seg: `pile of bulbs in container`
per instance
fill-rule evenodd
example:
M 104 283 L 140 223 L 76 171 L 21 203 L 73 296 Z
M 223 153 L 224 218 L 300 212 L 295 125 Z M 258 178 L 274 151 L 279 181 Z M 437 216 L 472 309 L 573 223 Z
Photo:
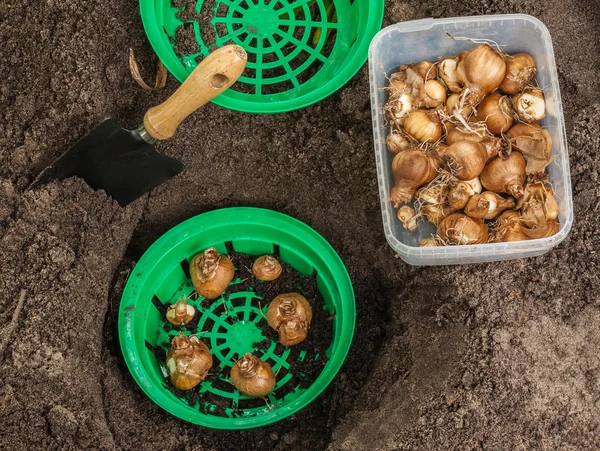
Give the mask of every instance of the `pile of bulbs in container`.
M 213 365 L 213 360 L 209 347 L 195 336 L 186 336 L 182 333 L 173 338 L 167 356 L 166 366 L 172 385 L 179 390 L 190 390 L 204 380 Z M 270 302 L 267 312 L 267 322 L 279 335 L 279 342 L 285 346 L 293 346 L 306 340 L 312 317 L 312 309 L 307 299 L 298 293 L 286 293 L 277 296 Z M 235 268 L 229 257 L 221 254 L 214 248 L 210 248 L 192 258 L 190 265 L 190 275 L 196 292 L 204 298 L 210 300 L 218 298 L 226 289 L 235 276 Z M 232 384 L 243 394 L 250 397 L 266 397 L 276 386 L 276 376 L 269 364 L 251 353 L 247 353 L 233 365 L 230 375 Z M 278 260 L 270 255 L 263 255 L 255 260 L 251 270 L 257 279 L 267 283 L 279 278 L 283 269 Z M 193 320 L 197 310 L 184 298 L 169 307 L 166 312 L 166 319 L 175 326 L 184 326 Z
M 425 219 L 437 226 L 437 233 L 420 241 L 420 246 L 464 245 L 527 240 L 552 236 L 559 230 L 558 216 L 559 210 L 551 183 L 545 171 L 551 160 L 552 140 L 548 132 L 537 124 L 546 114 L 544 94 L 536 84 L 537 67 L 533 57 L 525 53 L 509 55 L 484 43 L 453 57 L 446 58 L 434 63 L 424 62 L 403 66 L 389 78 L 389 99 L 385 108 L 389 121 L 388 150 L 395 154 L 392 164 L 395 185 L 389 195 L 404 228 L 416 231 L 420 221 Z

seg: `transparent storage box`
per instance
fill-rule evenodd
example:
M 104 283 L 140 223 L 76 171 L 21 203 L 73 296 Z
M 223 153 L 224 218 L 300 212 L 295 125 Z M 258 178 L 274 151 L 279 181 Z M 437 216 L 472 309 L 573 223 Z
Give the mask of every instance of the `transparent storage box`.
M 506 260 L 543 255 L 566 238 L 573 223 L 573 209 L 567 143 L 565 137 L 564 121 L 556 66 L 550 34 L 544 24 L 532 16 L 517 14 L 481 16 L 440 19 L 425 19 L 401 23 L 387 27 L 378 33 L 372 41 L 369 52 L 369 63 L 372 115 L 378 179 L 384 230 L 389 244 L 405 262 L 414 265 L 446 265 Z M 547 129 L 553 140 L 553 161 L 547 169 L 555 191 L 555 196 L 560 208 L 560 229 L 556 235 L 546 238 L 517 242 L 435 247 L 419 247 L 420 240 L 436 232 L 436 227 L 425 221 L 420 222 L 417 231 L 411 232 L 403 228 L 390 201 L 390 191 L 394 184 L 391 165 L 394 155 L 387 150 L 386 139 L 389 132 L 384 115 L 384 106 L 388 98 L 387 78 L 402 65 L 428 60 L 435 61 L 442 57 L 456 55 L 477 45 L 469 41 L 457 41 L 447 37 L 446 32 L 456 37 L 466 37 L 476 39 L 490 39 L 503 46 L 503 50 L 508 53 L 527 52 L 534 57 L 538 70 L 537 80 L 545 95 L 547 112 L 540 124 Z

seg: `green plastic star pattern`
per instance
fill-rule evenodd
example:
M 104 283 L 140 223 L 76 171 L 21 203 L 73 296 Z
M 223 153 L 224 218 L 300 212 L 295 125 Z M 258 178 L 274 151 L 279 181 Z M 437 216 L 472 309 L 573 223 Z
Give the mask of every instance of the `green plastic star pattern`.
M 350 347 L 355 323 L 355 302 L 350 278 L 340 258 L 327 242 L 310 227 L 288 216 L 268 210 L 244 207 L 223 209 L 202 214 L 179 224 L 161 237 L 146 251 L 130 275 L 122 297 L 119 315 L 119 337 L 124 359 L 133 377 L 145 393 L 160 406 L 179 418 L 203 426 L 222 429 L 245 429 L 268 425 L 295 413 L 315 399 L 333 379 L 341 366 Z M 318 353 L 311 348 L 303 349 L 302 343 L 288 348 L 262 334 L 267 325 L 265 316 L 270 299 L 263 299 L 238 278 L 233 281 L 225 296 L 206 303 L 195 294 L 189 276 L 189 263 L 194 255 L 209 247 L 214 247 L 222 254 L 230 250 L 256 256 L 278 252 L 280 259 L 306 276 L 316 274 L 317 286 L 325 303 L 322 307 L 332 316 L 332 337 L 326 352 Z M 172 338 L 181 331 L 170 326 L 161 312 L 165 304 L 173 304 L 184 296 L 200 312 L 197 326 L 183 328 L 185 335 L 195 334 L 209 346 L 213 359 L 213 372 L 220 374 L 204 381 L 192 390 L 198 395 L 190 404 L 173 393 L 166 386 L 167 371 L 164 362 L 150 350 L 159 347 L 166 351 Z M 248 351 L 269 363 L 277 374 L 277 384 L 266 400 L 249 398 L 243 395 L 225 378 L 233 364 Z M 294 363 L 308 359 L 323 363 L 323 370 L 311 379 L 299 371 Z
M 336 91 L 351 79 L 366 60 L 368 47 L 373 36 L 379 31 L 383 16 L 383 0 L 199 0 L 195 1 L 140 0 L 142 19 L 151 44 L 169 71 L 182 81 L 213 48 L 231 44 L 241 45 L 247 52 L 249 58 L 246 71 L 233 87 L 214 100 L 215 103 L 234 110 L 259 113 L 277 113 L 302 108 L 321 100 Z

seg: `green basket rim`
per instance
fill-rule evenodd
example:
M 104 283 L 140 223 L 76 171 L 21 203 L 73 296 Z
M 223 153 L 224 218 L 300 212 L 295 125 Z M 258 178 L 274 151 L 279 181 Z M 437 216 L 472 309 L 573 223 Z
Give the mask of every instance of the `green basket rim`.
M 119 310 L 118 327 L 120 346 L 127 366 L 133 378 L 151 400 L 168 412 L 191 423 L 216 429 L 238 430 L 254 428 L 268 425 L 294 414 L 312 402 L 331 382 L 340 369 L 349 351 L 354 333 L 356 316 L 355 295 L 350 277 L 342 260 L 330 244 L 316 231 L 300 221 L 285 214 L 265 209 L 250 207 L 232 207 L 212 211 L 195 216 L 177 225 L 164 234 L 147 249 L 132 271 L 123 293 Z M 202 234 L 206 227 L 214 227 L 218 224 L 222 224 L 224 220 L 242 222 L 250 224 L 268 224 L 275 229 L 290 229 L 326 254 L 321 256 L 326 264 L 335 275 L 336 286 L 341 290 L 339 294 L 343 307 L 340 315 L 336 315 L 335 324 L 339 331 L 339 341 L 326 365 L 315 381 L 296 399 L 265 414 L 253 417 L 239 417 L 233 418 L 208 415 L 194 410 L 192 415 L 189 409 L 169 399 L 165 389 L 157 386 L 147 375 L 135 337 L 135 315 L 131 315 L 131 306 L 137 307 L 139 302 L 144 304 L 152 302 L 140 300 L 137 296 L 138 289 L 148 280 L 153 269 L 165 254 L 165 247 L 171 248 L 184 238 L 188 239 L 193 236 Z
M 259 114 L 270 114 L 290 112 L 310 106 L 332 95 L 348 83 L 358 72 L 368 59 L 368 50 L 372 39 L 380 30 L 383 23 L 384 13 L 384 0 L 369 0 L 366 14 L 360 16 L 360 20 L 367 20 L 364 32 L 358 35 L 351 47 L 350 58 L 343 63 L 342 67 L 334 76 L 321 86 L 311 92 L 285 100 L 277 100 L 263 103 L 235 97 L 236 91 L 228 90 L 211 101 L 215 104 L 235 111 Z M 144 29 L 153 49 L 172 75 L 182 82 L 187 78 L 188 74 L 182 63 L 171 51 L 164 40 L 169 38 L 158 28 L 154 5 L 157 0 L 140 0 L 140 12 Z M 354 0 L 357 4 L 359 0 Z

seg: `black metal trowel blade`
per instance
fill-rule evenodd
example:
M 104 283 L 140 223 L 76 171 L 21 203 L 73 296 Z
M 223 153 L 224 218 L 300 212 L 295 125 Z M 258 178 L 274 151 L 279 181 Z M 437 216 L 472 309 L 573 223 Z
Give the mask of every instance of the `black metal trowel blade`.
M 155 150 L 154 146 L 143 140 L 137 130 L 131 131 L 121 128 L 112 118 L 105 120 L 38 176 L 33 185 L 38 186 L 54 180 L 75 176 L 82 177 L 93 189 L 102 189 L 122 206 L 127 205 L 181 172 L 185 166 L 183 162 L 164 155 Z

